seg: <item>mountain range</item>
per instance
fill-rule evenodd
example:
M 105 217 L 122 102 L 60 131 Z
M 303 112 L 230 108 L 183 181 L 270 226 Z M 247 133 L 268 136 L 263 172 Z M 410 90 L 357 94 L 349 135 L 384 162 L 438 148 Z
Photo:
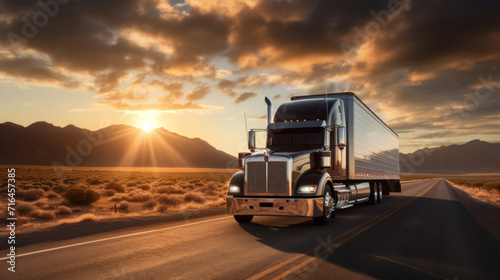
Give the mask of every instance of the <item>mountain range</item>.
M 147 133 L 136 127 L 125 125 L 114 125 L 94 131 L 80 128 L 73 125 L 58 127 L 46 122 L 36 122 L 26 127 L 9 122 L 0 124 L 0 165 L 47 165 L 72 166 L 105 166 L 128 167 L 194 167 L 217 168 L 237 168 L 237 158 L 215 148 L 202 139 L 185 137 L 168 131 L 163 128 L 159 128 Z M 408 154 L 400 154 L 400 173 L 481 173 L 500 172 L 500 143 L 490 143 L 478 140 L 474 140 L 461 145 L 442 146 L 437 148 L 424 148 Z
M 438 174 L 483 173 L 500 173 L 500 143 L 491 143 L 479 140 L 474 140 L 460 145 L 457 144 L 435 148 L 424 148 L 408 154 L 400 154 L 400 173 L 431 173 Z
M 205 141 L 198 138 L 189 138 L 168 131 L 163 128 L 159 128 L 147 133 L 141 129 L 126 125 L 114 125 L 94 131 L 80 128 L 73 125 L 58 127 L 46 122 L 37 122 L 25 127 L 9 122 L 0 124 L 0 164 L 7 165 L 32 165 L 87 166 L 147 167 L 151 166 L 168 167 L 237 168 L 237 159 L 233 156 L 216 149 Z

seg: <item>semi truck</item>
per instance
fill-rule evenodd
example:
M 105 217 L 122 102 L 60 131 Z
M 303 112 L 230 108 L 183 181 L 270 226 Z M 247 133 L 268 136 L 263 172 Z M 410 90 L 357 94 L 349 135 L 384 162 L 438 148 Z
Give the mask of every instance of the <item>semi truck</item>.
M 316 95 L 294 96 L 291 100 L 280 105 L 273 116 L 272 105 L 269 99 L 265 98 L 267 106 L 267 128 L 248 130 L 248 147 L 251 152 L 238 153 L 239 171 L 232 176 L 228 184 L 226 200 L 227 204 L 227 213 L 233 216 L 238 223 L 250 223 L 254 216 L 295 216 L 312 218 L 317 225 L 326 225 L 334 219 L 336 210 L 348 208 L 361 203 L 378 204 L 382 202 L 384 195 L 402 191 L 399 179 L 399 139 L 397 134 L 386 124 L 352 92 Z

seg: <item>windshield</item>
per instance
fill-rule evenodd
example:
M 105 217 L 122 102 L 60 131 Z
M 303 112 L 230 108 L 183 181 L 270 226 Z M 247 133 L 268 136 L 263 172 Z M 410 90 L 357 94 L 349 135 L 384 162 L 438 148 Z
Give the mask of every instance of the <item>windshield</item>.
M 292 129 L 269 130 L 268 146 L 271 147 L 294 146 L 302 146 L 306 145 L 323 147 L 325 139 L 324 136 L 324 128 L 295 128 Z

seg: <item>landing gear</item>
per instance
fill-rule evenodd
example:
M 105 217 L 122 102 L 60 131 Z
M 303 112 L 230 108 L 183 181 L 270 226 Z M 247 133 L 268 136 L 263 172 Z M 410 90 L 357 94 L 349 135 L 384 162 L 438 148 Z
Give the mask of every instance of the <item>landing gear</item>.
M 326 187 L 324 196 L 323 211 L 323 215 L 319 217 L 313 217 L 313 220 L 316 225 L 326 225 L 328 224 L 334 219 L 335 215 L 334 209 L 335 205 L 335 200 L 332 192 L 330 188 L 331 187 Z

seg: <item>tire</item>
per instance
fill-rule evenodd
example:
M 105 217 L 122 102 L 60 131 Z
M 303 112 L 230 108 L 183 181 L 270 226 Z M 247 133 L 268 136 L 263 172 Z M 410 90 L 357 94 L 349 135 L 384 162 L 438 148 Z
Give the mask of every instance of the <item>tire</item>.
M 335 212 L 333 208 L 335 204 L 335 199 L 331 189 L 329 186 L 327 186 L 323 198 L 324 203 L 323 204 L 323 215 L 318 217 L 313 217 L 313 220 L 316 225 L 323 226 L 329 224 L 335 217 Z
M 370 190 L 369 199 L 368 203 L 372 205 L 376 205 L 377 203 L 378 192 L 377 188 L 377 184 L 372 182 L 370 184 Z
M 244 223 L 250 223 L 252 221 L 253 217 L 253 215 L 234 215 L 235 220 L 239 223 L 241 224 Z
M 382 185 L 381 183 L 377 183 L 377 202 L 379 205 L 382 201 L 383 195 Z

